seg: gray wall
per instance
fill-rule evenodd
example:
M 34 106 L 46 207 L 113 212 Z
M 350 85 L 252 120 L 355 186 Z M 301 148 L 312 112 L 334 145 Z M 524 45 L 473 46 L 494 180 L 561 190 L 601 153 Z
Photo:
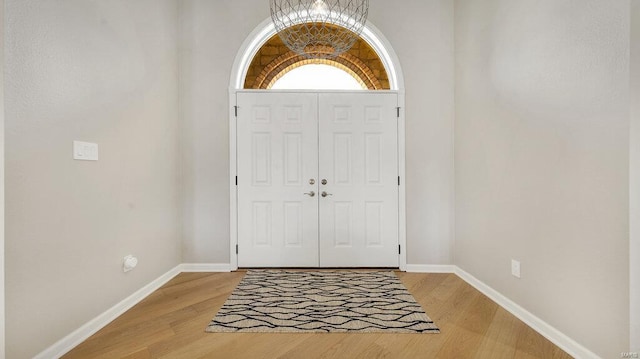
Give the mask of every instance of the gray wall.
M 4 179 L 5 175 L 4 162 L 4 124 L 5 120 L 4 97 L 4 6 L 4 0 L 0 0 L 0 359 L 5 359 L 5 253 L 4 214 L 5 210 L 4 187 Z
M 12 358 L 30 358 L 180 263 L 178 165 L 177 0 L 97 1 L 75 0 L 7 0 L 6 5 L 6 224 L 6 295 L 7 357 Z M 73 161 L 72 140 L 96 141 L 100 147 L 100 160 L 96 162 Z M 122 258 L 128 254 L 138 255 L 139 267 L 126 274 L 122 272 Z
M 640 203 L 629 202 L 629 194 L 640 189 L 629 185 L 629 175 L 640 178 L 640 119 L 637 99 L 632 103 L 632 143 L 629 139 L 629 0 L 612 1 L 498 0 L 403 0 L 401 12 L 395 2 L 371 0 L 370 19 L 389 40 L 397 53 L 406 76 L 407 164 L 407 225 L 409 264 L 456 264 L 603 357 L 617 356 L 629 347 L 629 279 L 637 299 L 638 295 L 638 262 L 628 260 L 629 223 L 633 231 Z M 263 0 L 230 1 L 190 0 L 85 1 L 7 0 L 6 5 L 6 139 L 6 314 L 8 357 L 28 359 L 181 262 L 229 263 L 229 199 L 228 84 L 235 55 L 247 35 L 270 14 Z M 72 161 L 72 140 L 96 141 L 100 146 L 99 162 Z M 140 258 L 139 268 L 125 275 L 121 270 L 122 256 L 132 253 Z M 522 279 L 510 277 L 510 258 L 522 261 Z M 637 61 L 633 63 L 632 97 L 640 99 Z M 638 37 L 638 0 L 633 0 L 633 38 Z M 638 256 L 638 235 L 632 235 L 631 253 Z M 630 313 L 638 319 L 638 306 Z
M 630 84 L 631 98 L 631 118 L 630 189 L 630 226 L 631 230 L 630 241 L 630 305 L 630 313 L 631 327 L 630 334 L 632 351 L 640 352 L 640 0 L 631 0 L 631 7 L 631 80 Z
M 229 119 L 228 86 L 234 59 L 242 43 L 257 25 L 269 17 L 268 2 L 261 0 L 246 0 L 241 7 L 234 1 L 181 0 L 180 73 L 182 156 L 184 225 L 183 230 L 184 262 L 229 263 Z M 381 0 L 371 0 L 370 20 L 388 39 L 398 55 L 405 75 L 406 92 L 407 218 L 408 264 L 451 264 L 453 192 L 453 3 L 449 0 L 404 0 L 400 12 L 397 3 Z
M 456 41 L 456 95 L 455 156 L 456 220 L 455 263 L 537 316 L 602 357 L 613 358 L 629 348 L 629 263 L 628 259 L 629 217 L 629 90 L 629 1 L 586 0 L 582 1 L 532 0 L 456 0 L 455 5 Z M 510 275 L 511 258 L 521 261 L 522 279 Z

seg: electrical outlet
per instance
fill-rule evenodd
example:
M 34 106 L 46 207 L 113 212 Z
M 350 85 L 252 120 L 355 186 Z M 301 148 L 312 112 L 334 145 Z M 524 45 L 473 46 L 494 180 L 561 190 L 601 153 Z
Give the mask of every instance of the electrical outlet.
M 520 278 L 521 266 L 520 262 L 512 259 L 511 262 L 511 271 L 512 275 L 518 278 Z

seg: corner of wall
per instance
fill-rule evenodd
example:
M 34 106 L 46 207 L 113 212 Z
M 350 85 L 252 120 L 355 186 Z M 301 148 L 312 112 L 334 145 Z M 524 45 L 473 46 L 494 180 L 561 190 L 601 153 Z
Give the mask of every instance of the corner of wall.
M 183 23 L 184 1 L 176 0 L 176 17 L 177 30 L 176 43 L 176 67 L 177 65 L 176 75 L 178 119 L 177 132 L 177 155 L 178 161 L 176 170 L 177 174 L 177 192 L 178 196 L 177 201 L 177 212 L 178 216 L 177 223 L 177 246 L 179 254 L 179 263 L 184 262 L 185 256 L 184 244 L 185 236 L 184 232 L 185 226 L 185 210 L 184 205 L 186 196 L 183 159 L 185 155 L 185 151 L 184 130 L 182 125 L 184 116 L 183 113 L 184 108 L 183 89 L 183 73 L 182 68 L 183 58 L 182 60 L 183 53 L 181 45 L 183 36 Z
M 629 221 L 630 226 L 629 249 L 630 256 L 629 261 L 630 299 L 630 351 L 640 351 L 640 219 L 640 173 L 640 1 L 636 0 L 631 2 L 630 73 L 630 201 Z
M 0 0 L 0 359 L 5 358 L 5 309 L 4 256 L 4 168 L 4 80 L 3 76 L 4 72 L 4 0 Z

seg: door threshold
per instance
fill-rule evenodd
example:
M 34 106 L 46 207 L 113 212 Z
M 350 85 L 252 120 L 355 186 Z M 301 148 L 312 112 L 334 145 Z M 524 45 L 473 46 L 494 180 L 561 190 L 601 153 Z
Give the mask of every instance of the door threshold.
M 237 271 L 258 270 L 399 270 L 399 267 L 239 267 Z

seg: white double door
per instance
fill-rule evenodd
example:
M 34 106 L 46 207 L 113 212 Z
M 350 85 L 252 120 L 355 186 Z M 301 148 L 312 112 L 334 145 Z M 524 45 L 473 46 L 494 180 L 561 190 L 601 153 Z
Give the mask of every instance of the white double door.
M 237 129 L 238 263 L 239 267 L 398 267 L 398 196 L 397 95 L 392 93 L 318 93 L 238 92 L 237 97 L 238 112 Z

